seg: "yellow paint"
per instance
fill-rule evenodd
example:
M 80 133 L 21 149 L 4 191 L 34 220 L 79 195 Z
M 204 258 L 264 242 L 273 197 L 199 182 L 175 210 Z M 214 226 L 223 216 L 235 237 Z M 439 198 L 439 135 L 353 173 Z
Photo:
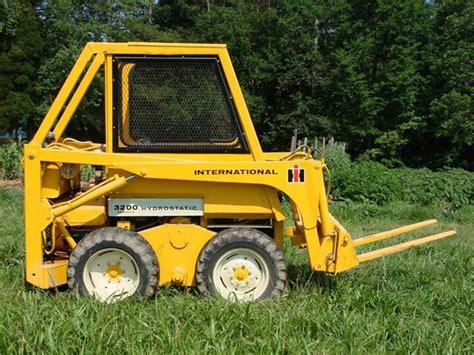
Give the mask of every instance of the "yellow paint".
M 121 96 L 122 104 L 123 121 L 122 123 L 124 128 L 123 131 L 124 139 L 131 144 L 137 143 L 131 138 L 129 134 L 130 130 L 129 109 L 129 89 L 130 85 L 128 83 L 129 77 L 131 72 L 135 66 L 135 63 L 127 63 L 120 66 L 121 73 L 122 71 L 122 76 L 121 80 L 124 85 L 122 85 L 122 98 Z M 120 139 L 118 143 L 121 147 L 125 146 Z
M 96 227 L 105 225 L 107 219 L 105 207 L 106 201 L 103 197 L 96 200 L 91 201 L 78 207 L 63 215 L 63 219 L 66 225 L 73 227 L 87 227 L 96 226 Z
M 451 230 L 422 238 L 403 243 L 389 247 L 362 254 L 358 256 L 358 261 L 362 263 L 371 260 L 402 251 L 412 247 L 434 241 L 448 237 L 454 236 L 457 233 L 453 230 Z
M 111 197 L 172 198 L 199 198 L 204 200 L 204 215 L 198 219 L 200 225 L 191 224 L 196 218 L 176 217 L 168 223 L 138 232 L 150 243 L 157 256 L 160 267 L 160 284 L 194 285 L 196 263 L 203 247 L 215 233 L 207 228 L 208 222 L 215 218 L 242 219 L 272 219 L 274 240 L 283 250 L 284 226 L 285 216 L 279 199 L 284 195 L 291 205 L 295 226 L 287 230 L 292 244 L 306 246 L 311 269 L 335 274 L 354 267 L 365 261 L 405 249 L 412 246 L 453 235 L 452 231 L 357 256 L 355 247 L 387 238 L 415 229 L 411 226 L 355 240 L 329 212 L 323 176 L 324 163 L 301 151 L 268 153 L 262 151 L 227 50 L 225 45 L 162 43 L 88 43 L 78 58 L 32 141 L 24 146 L 26 280 L 37 287 L 46 288 L 55 287 L 66 283 L 67 260 L 57 260 L 53 263 L 45 263 L 43 256 L 42 232 L 54 221 L 71 249 L 76 246 L 68 228 L 75 227 L 94 229 L 114 224 L 124 228 L 133 229 L 133 221 L 108 219 L 106 213 L 106 199 Z M 219 59 L 249 151 L 247 154 L 152 153 L 113 153 L 114 110 L 113 87 L 113 57 L 131 55 L 197 55 L 214 56 Z M 98 71 L 103 69 L 105 104 L 105 152 L 101 151 L 98 143 L 76 141 L 62 136 Z M 79 176 L 66 171 L 61 175 L 60 167 L 64 164 L 105 166 L 109 179 L 84 193 L 69 196 L 72 186 L 78 186 Z M 305 183 L 291 183 L 287 181 L 288 171 L 296 165 L 305 171 Z M 272 172 L 268 174 L 219 174 L 224 170 L 252 171 L 260 169 Z M 45 139 L 51 130 L 55 136 L 54 142 L 46 146 Z M 234 277 L 238 279 L 247 277 L 241 269 Z
M 42 176 L 42 196 L 45 198 L 56 198 L 63 194 L 70 189 L 70 184 L 68 180 L 64 179 L 61 175 L 61 169 L 60 164 L 50 163 L 45 165 Z
M 112 264 L 108 265 L 107 269 L 105 273 L 106 277 L 110 280 L 113 281 L 117 281 L 122 277 L 123 273 L 123 271 L 120 266 L 120 263 L 116 263 L 118 264 Z
M 391 230 L 360 238 L 354 240 L 354 246 L 359 246 L 386 239 L 391 238 L 398 235 L 413 231 L 417 229 L 438 223 L 436 219 L 426 221 L 420 222 Z
M 37 276 L 41 276 L 38 281 L 38 287 L 46 289 L 51 288 L 55 288 L 59 286 L 63 285 L 67 283 L 67 260 L 58 260 L 53 263 L 46 263 L 41 266 L 41 273 L 37 274 Z
M 56 221 L 56 224 L 59 228 L 63 237 L 63 239 L 65 239 L 72 251 L 77 245 L 77 244 L 70 234 L 66 227 L 65 228 L 64 224 L 58 221 Z
M 201 227 L 191 224 L 187 225 L 183 224 L 165 224 L 160 226 L 141 231 L 139 232 L 150 244 L 157 255 L 160 269 L 160 277 L 159 284 L 177 284 L 185 286 L 193 286 L 195 283 L 195 270 L 199 254 L 206 243 L 214 234 L 213 232 Z M 176 235 L 190 236 L 185 245 L 176 245 Z
M 235 281 L 241 282 L 245 282 L 250 277 L 250 273 L 244 265 L 233 270 L 233 277 Z
M 126 177 L 119 177 L 118 175 L 114 175 L 114 176 L 108 179 L 97 185 L 85 192 L 77 196 L 70 200 L 53 205 L 50 209 L 50 213 L 56 217 L 61 216 L 78 208 L 84 205 L 89 202 L 93 201 L 104 196 L 121 187 L 127 183 Z
M 201 182 L 186 181 L 182 181 L 178 184 L 174 181 L 170 179 L 154 179 L 147 175 L 147 177 L 138 177 L 134 179 L 112 196 L 115 198 L 125 198 L 129 197 L 144 198 L 151 196 L 166 198 L 204 198 L 206 215 L 209 218 L 226 218 L 230 215 L 239 218 L 245 218 L 250 215 L 257 215 L 263 218 L 272 218 L 274 214 L 273 208 L 280 209 L 277 193 L 273 190 L 274 200 L 270 200 L 265 190 L 258 186 L 252 185 L 241 185 L 233 183 L 227 183 L 217 184 L 210 182 L 205 183 Z M 110 173 L 125 174 L 129 172 L 110 169 Z M 232 203 L 229 203 L 229 196 L 232 196 Z M 177 224 L 183 223 L 176 221 Z
M 184 270 L 180 267 L 176 267 L 172 272 L 171 283 L 175 285 L 183 285 L 186 275 Z
M 130 221 L 124 220 L 121 220 L 117 221 L 117 227 L 122 228 L 129 230 L 133 229 L 132 228 L 132 225 Z

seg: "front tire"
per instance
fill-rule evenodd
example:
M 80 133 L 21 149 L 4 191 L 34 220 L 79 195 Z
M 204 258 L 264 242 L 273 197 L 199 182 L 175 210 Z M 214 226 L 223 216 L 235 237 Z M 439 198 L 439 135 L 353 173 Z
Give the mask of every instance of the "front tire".
M 149 243 L 137 233 L 123 228 L 108 227 L 94 231 L 81 240 L 71 254 L 68 266 L 68 286 L 78 294 L 84 296 L 92 296 L 102 302 L 113 303 L 134 296 L 150 297 L 154 295 L 158 286 L 159 272 L 157 258 Z
M 283 254 L 275 242 L 265 234 L 257 230 L 249 228 L 232 228 L 219 233 L 209 241 L 202 251 L 198 260 L 196 278 L 198 288 L 202 293 L 213 296 L 219 296 L 230 300 L 245 301 L 260 300 L 281 297 L 286 284 L 287 269 Z

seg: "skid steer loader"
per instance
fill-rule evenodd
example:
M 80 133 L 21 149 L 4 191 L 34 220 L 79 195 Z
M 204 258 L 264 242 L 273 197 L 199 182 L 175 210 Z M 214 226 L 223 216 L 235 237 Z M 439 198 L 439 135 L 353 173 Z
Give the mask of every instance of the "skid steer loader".
M 418 245 L 454 235 L 456 231 L 449 231 L 362 254 L 355 252 L 357 247 L 433 224 L 435 219 L 354 240 L 329 212 L 323 177 L 324 161 L 314 159 L 306 150 L 298 148 L 290 152 L 268 153 L 262 151 L 225 45 L 202 44 L 132 43 L 87 43 L 31 142 L 24 147 L 25 191 L 26 277 L 28 284 L 44 289 L 67 285 L 80 295 L 95 297 L 102 302 L 113 302 L 132 296 L 152 296 L 160 285 L 196 286 L 205 294 L 236 300 L 253 300 L 277 297 L 284 291 L 287 276 L 283 252 L 285 234 L 296 245 L 307 248 L 311 269 L 335 275 L 365 262 Z M 105 106 L 104 121 L 105 142 L 80 141 L 64 136 L 65 130 L 98 71 L 103 69 Z M 285 230 L 281 196 L 291 203 L 294 226 Z M 95 180 L 87 185 L 80 180 L 85 167 L 95 170 Z

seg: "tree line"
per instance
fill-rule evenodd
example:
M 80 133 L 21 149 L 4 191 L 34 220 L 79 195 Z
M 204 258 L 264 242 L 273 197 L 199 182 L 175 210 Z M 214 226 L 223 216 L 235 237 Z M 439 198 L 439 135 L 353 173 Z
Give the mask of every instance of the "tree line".
M 258 133 L 266 150 L 287 149 L 294 129 L 307 138 L 333 136 L 346 143 L 351 156 L 369 158 L 391 166 L 463 167 L 470 170 L 474 169 L 474 107 L 473 90 L 474 66 L 474 2 L 470 0 L 427 1 L 423 0 L 253 0 L 140 0 L 64 0 L 48 1 L 4 0 L 0 5 L 0 132 L 23 128 L 31 135 L 41 121 L 85 43 L 91 41 L 213 42 L 227 44 Z M 103 95 L 100 75 L 93 84 L 70 129 L 78 137 L 95 137 L 102 135 Z

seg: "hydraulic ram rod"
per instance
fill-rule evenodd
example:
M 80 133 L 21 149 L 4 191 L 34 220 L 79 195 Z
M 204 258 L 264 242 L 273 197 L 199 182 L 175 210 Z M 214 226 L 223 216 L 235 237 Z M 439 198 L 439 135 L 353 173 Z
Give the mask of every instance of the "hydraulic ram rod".
M 51 207 L 50 212 L 56 217 L 63 215 L 86 203 L 101 197 L 124 186 L 130 180 L 135 177 L 134 175 L 127 177 L 119 177 L 118 175 L 114 175 L 114 176 L 106 180 L 84 193 L 66 202 L 55 205 Z

